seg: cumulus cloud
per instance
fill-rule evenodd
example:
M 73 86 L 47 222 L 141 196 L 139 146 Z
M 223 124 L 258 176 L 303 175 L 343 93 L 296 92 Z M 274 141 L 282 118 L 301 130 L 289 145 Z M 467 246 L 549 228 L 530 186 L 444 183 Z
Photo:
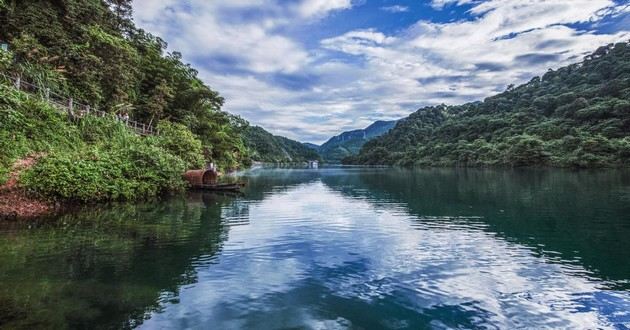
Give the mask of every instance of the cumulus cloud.
M 333 11 L 338 10 L 348 9 L 352 7 L 352 3 L 351 0 L 310 0 L 301 2 L 298 6 L 298 11 L 302 17 L 319 17 L 324 16 Z
M 291 39 L 272 32 L 275 27 L 289 22 L 286 16 L 268 13 L 283 10 L 276 4 L 272 3 L 267 8 L 262 6 L 263 0 L 242 0 L 218 3 L 213 1 L 194 0 L 185 2 L 169 0 L 136 0 L 134 4 L 136 9 L 136 19 L 140 25 L 157 34 L 165 37 L 173 49 L 180 51 L 190 58 L 207 58 L 212 61 L 218 58 L 229 59 L 233 68 L 261 73 L 270 72 L 294 72 L 309 63 L 309 55 L 300 45 Z M 229 17 L 238 9 L 254 9 L 259 15 L 260 19 L 228 21 L 222 20 L 222 16 Z
M 572 27 L 571 23 L 598 21 L 601 17 L 601 11 L 614 6 L 612 1 L 529 1 L 525 3 L 521 1 L 498 0 L 479 3 L 469 11 L 475 15 L 475 19 L 443 23 L 420 21 L 398 35 L 388 36 L 374 30 L 358 30 L 321 41 L 322 47 L 362 58 L 365 62 L 362 80 L 363 86 L 380 86 L 382 90 L 392 92 L 385 97 L 397 100 L 399 104 L 434 104 L 443 103 L 456 104 L 482 98 L 502 90 L 510 83 L 523 82 L 535 75 L 544 73 L 549 67 L 556 67 L 580 60 L 582 56 L 602 44 L 627 39 L 629 33 L 622 31 L 611 34 L 601 34 Z M 381 102 L 374 96 L 376 105 Z
M 140 26 L 162 37 L 170 43 L 170 49 L 180 51 L 200 72 L 201 78 L 227 98 L 225 109 L 279 134 L 304 141 L 321 142 L 343 130 L 365 127 L 375 120 L 400 118 L 422 106 L 444 103 L 455 104 L 482 99 L 504 89 L 508 84 L 524 82 L 553 68 L 575 62 L 601 45 L 630 38 L 628 25 L 618 24 L 613 32 L 599 32 L 596 28 L 612 16 L 628 15 L 628 5 L 619 5 L 611 0 L 486 0 L 433 0 L 427 4 L 438 9 L 465 5 L 465 19 L 421 20 L 392 32 L 380 28 L 378 20 L 369 28 L 344 30 L 312 41 L 312 32 L 329 30 L 336 14 L 348 13 L 361 3 L 348 0 L 301 0 L 285 6 L 279 0 L 191 1 L 161 0 L 135 0 L 135 19 Z

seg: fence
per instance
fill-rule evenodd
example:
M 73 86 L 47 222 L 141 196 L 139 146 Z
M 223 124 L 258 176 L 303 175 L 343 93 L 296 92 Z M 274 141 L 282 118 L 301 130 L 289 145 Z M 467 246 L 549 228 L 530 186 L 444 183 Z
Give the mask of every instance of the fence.
M 43 99 L 60 110 L 68 113 L 71 118 L 75 119 L 79 119 L 89 115 L 99 117 L 109 117 L 117 119 L 138 134 L 143 135 L 158 135 L 159 131 L 151 125 L 144 124 L 118 115 L 114 115 L 100 110 L 94 107 L 76 102 L 72 97 L 67 98 L 52 91 L 48 88 L 44 88 L 25 81 L 20 77 L 11 77 L 4 74 L 0 73 L 6 80 L 13 84 L 16 89 L 25 92 L 36 95 Z

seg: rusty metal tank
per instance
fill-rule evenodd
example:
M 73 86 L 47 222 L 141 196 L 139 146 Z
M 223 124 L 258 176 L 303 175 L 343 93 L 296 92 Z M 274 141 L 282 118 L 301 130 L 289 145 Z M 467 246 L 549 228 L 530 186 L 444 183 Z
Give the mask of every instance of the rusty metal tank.
M 184 179 L 193 187 L 201 187 L 216 184 L 219 176 L 217 171 L 213 169 L 208 169 L 206 170 L 193 170 L 187 171 L 184 175 Z

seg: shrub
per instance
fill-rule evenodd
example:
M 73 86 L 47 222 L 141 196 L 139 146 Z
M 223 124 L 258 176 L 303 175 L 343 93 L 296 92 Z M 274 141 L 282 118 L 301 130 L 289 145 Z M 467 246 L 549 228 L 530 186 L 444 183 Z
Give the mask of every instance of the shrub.
M 54 152 L 49 155 L 23 174 L 20 181 L 22 185 L 40 196 L 52 199 L 85 201 L 125 200 L 155 196 L 165 191 L 181 189 L 185 186 L 181 176 L 185 169 L 183 161 L 160 148 L 146 143 L 132 144 L 129 148 L 116 148 L 88 147 L 78 151 L 64 152 Z

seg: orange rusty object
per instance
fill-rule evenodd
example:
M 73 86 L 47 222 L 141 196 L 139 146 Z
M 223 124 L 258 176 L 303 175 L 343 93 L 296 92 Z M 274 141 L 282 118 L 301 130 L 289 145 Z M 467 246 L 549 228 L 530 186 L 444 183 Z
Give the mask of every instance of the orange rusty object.
M 218 172 L 215 170 L 189 170 L 184 175 L 184 179 L 193 187 L 201 187 L 209 185 L 212 185 L 217 183 L 218 176 Z

